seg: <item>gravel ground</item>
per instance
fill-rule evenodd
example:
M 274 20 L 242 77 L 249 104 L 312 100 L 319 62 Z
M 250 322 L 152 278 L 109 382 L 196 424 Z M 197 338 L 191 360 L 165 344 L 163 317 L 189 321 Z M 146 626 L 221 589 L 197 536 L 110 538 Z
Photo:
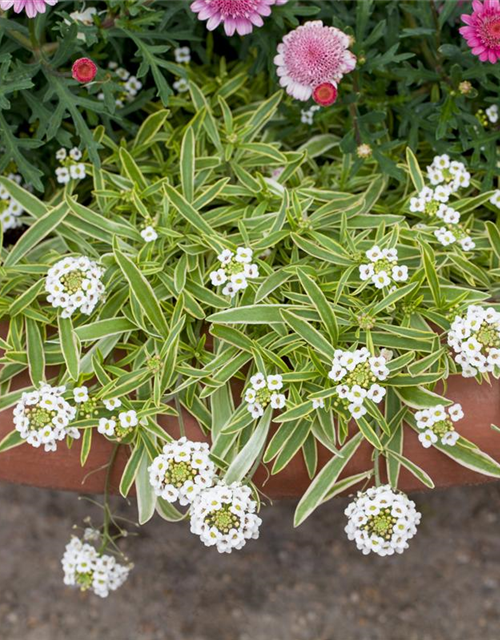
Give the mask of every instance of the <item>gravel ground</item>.
M 395 558 L 364 557 L 344 538 L 343 498 L 328 504 L 296 530 L 291 526 L 294 503 L 281 503 L 265 509 L 261 539 L 248 544 L 242 551 L 225 556 L 202 546 L 183 523 L 172 525 L 156 518 L 142 529 L 140 537 L 126 538 L 126 551 L 137 565 L 126 586 L 105 600 L 65 588 L 61 581 L 60 558 L 74 523 L 96 509 L 72 495 L 0 484 L 0 640 L 316 640 L 497 640 L 500 636 L 500 542 L 499 529 L 500 485 L 462 488 L 416 496 L 424 521 L 408 552 Z M 132 506 L 126 514 L 134 518 Z

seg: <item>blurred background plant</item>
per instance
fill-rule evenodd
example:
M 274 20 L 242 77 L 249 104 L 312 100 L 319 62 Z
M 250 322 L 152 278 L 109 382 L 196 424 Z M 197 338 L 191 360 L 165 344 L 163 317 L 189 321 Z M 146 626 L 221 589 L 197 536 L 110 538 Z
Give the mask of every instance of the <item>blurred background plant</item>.
M 210 95 L 229 77 L 235 78 L 230 100 L 232 108 L 244 108 L 275 93 L 278 84 L 273 60 L 277 45 L 287 32 L 309 19 L 321 19 L 353 36 L 352 50 L 358 58 L 358 68 L 341 83 L 338 102 L 332 107 L 311 113 L 310 105 L 287 98 L 266 131 L 270 140 L 280 140 L 288 149 L 295 149 L 322 135 L 315 152 L 322 162 L 338 161 L 345 153 L 357 158 L 354 173 L 369 154 L 381 172 L 399 181 L 405 180 L 397 162 L 406 143 L 432 157 L 434 152 L 466 155 L 470 168 L 478 170 L 485 188 L 490 189 L 498 172 L 499 125 L 485 110 L 500 103 L 500 66 L 482 63 L 472 55 L 458 32 L 463 4 L 448 0 L 398 2 L 394 0 L 354 2 L 339 0 L 294 0 L 272 8 L 272 15 L 249 35 L 228 38 L 221 27 L 211 33 L 190 9 L 188 0 L 115 0 L 81 3 L 67 0 L 31 20 L 11 12 L 0 12 L 0 143 L 4 149 L 0 159 L 0 172 L 16 171 L 39 192 L 54 187 L 55 150 L 77 144 L 88 151 L 90 161 L 99 167 L 99 143 L 91 130 L 101 123 L 112 140 L 135 135 L 146 115 L 181 102 L 189 110 L 189 96 L 182 93 L 191 78 Z M 89 57 L 100 67 L 95 81 L 85 86 L 71 78 L 71 65 L 80 57 Z M 174 50 L 179 47 L 189 46 L 191 62 L 178 62 Z

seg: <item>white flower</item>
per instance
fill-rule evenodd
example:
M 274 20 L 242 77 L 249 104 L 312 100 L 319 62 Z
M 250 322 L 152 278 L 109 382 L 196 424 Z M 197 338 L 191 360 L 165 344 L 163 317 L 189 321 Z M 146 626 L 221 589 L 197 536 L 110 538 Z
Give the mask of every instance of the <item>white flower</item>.
M 180 79 L 174 82 L 172 86 L 179 93 L 183 93 L 189 91 L 189 83 L 186 79 L 182 78 L 180 78 Z
M 114 556 L 99 554 L 92 545 L 83 542 L 76 537 L 72 537 L 65 550 L 62 560 L 62 565 L 64 573 L 64 585 L 79 587 L 82 591 L 90 589 L 98 596 L 103 598 L 108 596 L 110 591 L 114 591 L 124 584 L 133 565 L 120 565 Z
M 67 155 L 67 151 L 65 148 L 61 148 L 56 152 L 55 156 L 58 161 L 62 161 L 66 159 Z
M 251 414 L 254 419 L 258 419 L 259 417 L 263 416 L 264 412 L 264 410 L 261 404 L 257 402 L 253 403 L 248 404 L 248 410 Z
M 77 387 L 73 389 L 74 401 L 77 403 L 82 403 L 86 402 L 89 398 L 88 388 L 85 386 L 80 386 L 82 387 Z
M 365 252 L 366 257 L 372 262 L 377 262 L 377 261 L 382 259 L 383 258 L 383 254 L 379 247 L 376 245 L 370 249 Z
M 246 278 L 252 279 L 257 278 L 259 277 L 259 273 L 258 266 L 255 264 L 244 264 L 244 274 Z
M 440 202 L 444 203 L 448 202 L 450 195 L 450 189 L 448 186 L 444 185 L 438 185 L 434 191 L 433 199 Z
M 459 434 L 455 431 L 448 431 L 442 438 L 442 444 L 450 446 L 454 446 L 458 440 L 459 438 Z
M 48 295 L 47 300 L 53 307 L 62 309 L 61 317 L 68 317 L 77 311 L 89 316 L 104 296 L 104 286 L 101 281 L 103 270 L 94 262 L 88 258 L 83 257 L 67 257 L 59 261 L 49 269 L 46 277 L 45 288 Z
M 253 253 L 251 249 L 243 247 L 239 247 L 236 252 L 235 259 L 236 262 L 249 264 L 252 261 Z
M 458 224 L 460 220 L 460 213 L 454 209 L 446 205 L 442 213 L 442 218 L 445 223 L 452 224 Z
M 401 266 L 394 266 L 392 269 L 392 277 L 395 282 L 403 282 L 407 280 L 408 278 L 408 267 L 404 265 L 399 265 Z
M 349 412 L 350 412 L 352 417 L 356 419 L 361 417 L 365 415 L 367 412 L 366 408 L 362 405 L 356 403 L 352 403 L 348 406 Z
M 216 287 L 227 282 L 227 277 L 226 272 L 222 269 L 217 269 L 217 271 L 212 271 L 210 274 L 210 279 L 214 287 Z
M 244 272 L 242 272 L 235 274 L 231 275 L 230 280 L 231 283 L 236 291 L 246 288 L 248 284 L 245 276 Z
M 457 403 L 448 408 L 448 412 L 452 421 L 455 422 L 460 420 L 464 417 L 464 413 L 460 404 Z
M 284 394 L 281 394 L 273 393 L 270 398 L 270 404 L 273 409 L 280 409 L 284 407 L 285 407 L 286 402 L 286 398 Z
M 492 104 L 491 106 L 485 109 L 485 112 L 487 116 L 490 123 L 495 124 L 498 122 L 499 116 L 499 109 L 497 105 L 496 104 Z
M 456 239 L 455 235 L 450 231 L 443 227 L 439 229 L 434 231 L 434 234 L 436 238 L 443 246 L 447 246 L 454 243 Z
M 498 208 L 500 208 L 500 189 L 497 189 L 491 197 L 489 201 L 492 204 Z
M 324 408 L 325 406 L 325 402 L 323 398 L 319 398 L 317 399 L 312 399 L 312 403 L 313 409 L 317 409 Z
M 59 184 L 65 184 L 69 183 L 70 179 L 70 174 L 68 168 L 64 167 L 58 167 L 55 171 L 56 175 L 56 179 Z
M 98 428 L 98 432 L 101 434 L 110 436 L 114 435 L 115 430 L 116 426 L 116 421 L 112 419 L 108 419 L 103 417 L 99 419 Z
M 151 485 L 156 495 L 170 502 L 178 501 L 183 506 L 191 503 L 200 492 L 213 485 L 216 473 L 215 465 L 210 459 L 210 450 L 208 444 L 199 442 L 192 442 L 183 437 L 178 440 L 167 444 L 163 448 L 162 453 L 155 458 L 148 470 Z
M 364 400 L 368 394 L 367 390 L 359 385 L 353 385 L 347 394 L 347 399 L 352 403 L 356 405 L 362 405 Z
M 70 166 L 69 169 L 71 178 L 75 180 L 83 179 L 86 175 L 86 171 L 85 166 L 83 163 L 78 163 Z
M 265 388 L 267 383 L 264 374 L 263 374 L 259 372 L 254 375 L 250 378 L 250 384 L 252 385 L 253 389 L 258 390 Z
M 282 375 L 277 374 L 275 375 L 271 375 L 267 376 L 267 386 L 269 390 L 280 390 L 283 386 L 283 380 Z
M 420 441 L 424 448 L 428 448 L 438 441 L 438 438 L 432 430 L 428 429 L 428 430 L 421 432 L 418 436 L 419 441 Z
M 257 395 L 255 389 L 251 388 L 250 388 L 246 390 L 244 398 L 247 403 L 252 404 L 256 401 Z
M 368 280 L 372 277 L 374 273 L 374 269 L 373 264 L 364 264 L 359 266 L 359 275 L 361 280 L 364 281 Z
M 179 64 L 188 63 L 191 61 L 191 54 L 190 49 L 187 45 L 183 47 L 179 47 L 174 49 L 175 62 Z
M 223 288 L 222 293 L 224 295 L 228 295 L 232 298 L 235 296 L 238 290 L 233 283 L 229 283 Z
M 459 242 L 461 246 L 464 251 L 469 251 L 474 249 L 476 245 L 474 241 L 469 237 L 465 237 L 461 239 L 460 238 Z
M 65 386 L 55 387 L 43 383 L 38 390 L 22 394 L 21 399 L 13 410 L 13 422 L 21 437 L 34 447 L 40 447 L 43 443 L 45 451 L 56 451 L 58 442 L 63 440 L 68 436 L 77 439 L 81 436 L 78 429 L 69 426 L 76 416 L 76 409 L 63 398 L 63 394 L 66 390 Z
M 121 400 L 118 398 L 110 398 L 112 399 L 107 399 L 103 400 L 103 403 L 108 410 L 112 410 L 121 406 L 122 404 Z
M 355 542 L 358 548 L 364 555 L 374 552 L 381 556 L 385 556 L 403 552 L 408 546 L 408 542 L 416 533 L 416 528 L 420 522 L 421 514 L 416 511 L 415 503 L 402 493 L 395 491 L 388 485 L 370 488 L 365 492 L 358 492 L 357 497 L 346 509 L 345 513 L 348 518 L 348 523 L 345 529 L 348 539 Z
M 128 95 L 129 100 L 133 99 L 138 93 L 142 87 L 142 83 L 134 76 L 130 76 L 124 85 L 124 89 Z
M 82 153 L 79 148 L 75 147 L 70 150 L 69 155 L 73 160 L 77 162 L 78 161 L 82 158 Z
M 256 514 L 257 504 L 253 499 L 250 488 L 239 483 L 227 485 L 222 482 L 201 492 L 195 497 L 190 510 L 191 532 L 199 537 L 206 546 L 215 546 L 220 553 L 229 553 L 234 549 L 241 549 L 249 539 L 258 539 L 261 520 Z
M 131 427 L 134 427 L 138 425 L 138 419 L 137 414 L 133 409 L 128 411 L 119 413 L 118 417 L 122 428 L 127 429 Z
M 155 241 L 158 237 L 158 235 L 155 229 L 151 226 L 147 226 L 140 232 L 143 239 L 147 243 Z
M 228 265 L 231 261 L 234 255 L 230 250 L 226 249 L 224 249 L 218 257 L 217 257 L 221 264 L 224 266 Z
M 378 384 L 372 384 L 367 393 L 367 397 L 375 403 L 377 404 L 381 402 L 381 400 L 385 397 L 386 393 L 386 389 Z

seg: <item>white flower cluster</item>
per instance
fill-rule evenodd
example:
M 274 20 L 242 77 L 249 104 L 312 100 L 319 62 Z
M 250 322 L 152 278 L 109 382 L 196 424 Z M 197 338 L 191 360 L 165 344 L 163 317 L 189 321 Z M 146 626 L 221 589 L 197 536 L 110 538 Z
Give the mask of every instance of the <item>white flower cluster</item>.
M 222 294 L 234 297 L 239 290 L 245 289 L 248 285 L 248 280 L 259 277 L 258 265 L 252 263 L 253 253 L 251 249 L 243 247 L 238 247 L 235 253 L 225 248 L 218 257 L 221 267 L 209 274 L 213 286 L 225 285 Z
M 364 405 L 365 399 L 371 400 L 378 405 L 386 394 L 385 388 L 376 382 L 383 381 L 389 376 L 389 370 L 386 365 L 386 360 L 382 357 L 372 356 L 367 348 L 363 347 L 354 351 L 335 350 L 332 368 L 328 375 L 333 381 L 341 383 L 336 388 L 337 395 L 346 405 L 351 415 L 355 418 L 363 417 L 367 411 Z
M 461 405 L 457 403 L 447 408 L 448 413 L 443 405 L 438 405 L 434 407 L 416 412 L 415 416 L 417 427 L 422 430 L 418 437 L 424 448 L 428 448 L 440 440 L 442 444 L 451 446 L 455 445 L 459 438 L 459 434 L 454 429 L 453 422 L 457 422 L 464 417 Z
M 149 225 L 148 224 L 141 232 L 141 236 L 146 243 L 153 242 L 158 238 L 158 234 L 153 226 Z
M 394 248 L 389 249 L 387 248 L 381 249 L 376 245 L 366 251 L 365 255 L 370 261 L 369 263 L 360 265 L 359 270 L 360 279 L 363 281 L 371 280 L 377 289 L 381 289 L 393 283 L 404 282 L 408 279 L 408 267 L 403 265 L 398 265 L 398 251 Z
M 98 596 L 104 598 L 108 596 L 111 591 L 115 591 L 125 582 L 132 567 L 120 564 L 116 560 L 114 556 L 101 554 L 91 545 L 83 542 L 74 535 L 67 545 L 62 560 L 62 565 L 64 573 L 64 584 L 78 587 L 83 591 L 90 589 Z
M 199 493 L 193 501 L 190 512 L 191 532 L 199 536 L 206 546 L 215 546 L 220 553 L 230 553 L 234 549 L 241 549 L 249 539 L 257 539 L 259 535 L 259 528 L 262 522 L 256 513 L 257 503 L 252 497 L 250 488 L 239 483 L 234 483 L 230 485 L 220 483 Z
M 179 78 L 176 82 L 175 80 L 172 86 L 178 93 L 184 93 L 189 91 L 189 82 L 184 78 Z
M 433 186 L 444 185 L 448 187 L 450 194 L 470 185 L 471 174 L 467 171 L 465 164 L 459 161 L 452 161 L 446 153 L 440 156 L 435 156 L 432 163 L 427 168 L 427 174 L 430 181 Z
M 314 122 L 314 114 L 322 108 L 318 105 L 314 105 L 307 109 L 301 109 L 301 121 L 303 124 L 312 125 Z
M 85 26 L 94 26 L 94 16 L 97 16 L 97 9 L 94 7 L 89 7 L 81 11 L 75 11 L 70 13 L 69 16 L 72 20 Z M 81 40 L 85 40 L 85 34 L 80 31 L 77 35 L 77 39 Z M 64 22 L 69 25 L 71 24 L 71 20 L 65 19 Z
M 121 108 L 127 103 L 133 101 L 143 86 L 136 76 L 131 75 L 129 71 L 122 67 L 119 67 L 117 63 L 113 61 L 108 63 L 108 68 L 114 73 L 116 82 L 120 85 L 121 91 L 115 99 L 115 103 L 116 107 Z M 98 100 L 104 100 L 105 96 L 102 92 L 97 95 Z
M 130 410 L 128 411 L 123 411 L 118 414 L 118 418 L 114 417 L 110 418 L 103 417 L 99 419 L 98 428 L 98 432 L 109 437 L 115 437 L 118 441 L 130 434 L 139 423 L 139 419 L 135 410 Z M 121 406 L 121 401 L 118 399 L 113 399 L 108 401 L 104 401 L 106 408 L 111 410 L 115 407 Z
M 499 109 L 498 105 L 494 104 L 491 105 L 491 106 L 484 110 L 488 119 L 491 124 L 495 124 L 498 122 L 499 118 Z
M 416 534 L 417 526 L 420 522 L 421 514 L 417 512 L 415 503 L 404 494 L 394 490 L 388 485 L 370 488 L 365 492 L 359 492 L 356 499 L 345 509 L 345 514 L 348 518 L 348 523 L 345 529 L 349 540 L 356 542 L 356 546 L 365 555 L 374 552 L 381 556 L 386 556 L 401 553 L 409 547 L 408 542 Z
M 64 440 L 67 435 L 78 440 L 80 436 L 78 429 L 69 426 L 76 415 L 76 410 L 62 397 L 66 390 L 66 386 L 53 387 L 47 384 L 42 384 L 39 390 L 23 393 L 21 399 L 15 407 L 13 413 L 15 426 L 21 437 L 34 447 L 37 448 L 43 445 L 45 451 L 56 451 L 58 442 Z
M 178 48 L 174 49 L 174 55 L 176 63 L 181 64 L 188 64 L 191 60 L 191 52 L 189 46 L 178 47 Z
M 60 184 L 66 184 L 73 180 L 80 180 L 86 177 L 86 171 L 85 164 L 80 161 L 82 157 L 82 152 L 76 146 L 69 151 L 69 155 L 65 148 L 60 148 L 56 153 L 56 158 L 60 163 L 62 165 L 55 170 L 57 182 Z
M 460 222 L 461 217 L 460 213 L 448 204 L 451 195 L 457 192 L 460 188 L 469 186 L 471 176 L 462 162 L 451 161 L 448 155 L 444 155 L 435 157 L 431 165 L 427 167 L 427 173 L 430 181 L 434 188 L 424 187 L 416 197 L 410 199 L 410 211 L 424 214 L 433 222 L 437 222 L 436 217 L 441 221 L 441 226 L 433 232 L 436 238 L 444 247 L 458 242 L 464 251 L 469 251 L 475 248 L 475 243 L 462 226 Z
M 495 206 L 500 209 L 500 189 L 499 189 L 494 192 L 489 201 L 489 202 Z
M 201 491 L 212 486 L 216 472 L 214 463 L 209 458 L 210 451 L 208 444 L 200 442 L 192 442 L 183 437 L 178 440 L 167 444 L 163 448 L 163 452 L 155 458 L 148 469 L 151 485 L 156 495 L 172 503 L 178 500 L 181 505 L 186 505 L 192 502 Z
M 94 262 L 86 257 L 67 257 L 59 261 L 49 269 L 46 279 L 45 289 L 48 294 L 47 300 L 56 308 L 62 308 L 61 317 L 69 317 L 77 310 L 86 315 L 90 315 L 104 295 L 104 286 L 101 281 L 103 270 Z
M 467 378 L 476 376 L 478 372 L 483 373 L 491 372 L 496 373 L 500 371 L 500 313 L 491 307 L 487 308 L 472 305 L 467 308 L 465 317 L 456 316 L 448 334 L 448 343 L 455 351 L 455 361 L 462 366 L 462 376 Z
M 10 194 L 7 189 L 0 185 L 0 228 L 4 231 L 18 227 L 21 223 L 19 218 L 25 210 L 21 206 Z M 5 177 L 21 185 L 22 179 L 19 174 L 10 173 Z
M 245 400 L 248 404 L 247 407 L 253 418 L 257 419 L 263 415 L 265 409 L 269 404 L 274 409 L 281 409 L 285 407 L 286 403 L 286 396 L 282 393 L 276 393 L 283 388 L 283 380 L 282 376 L 278 374 L 265 376 L 264 374 L 259 372 L 254 375 L 250 378 L 251 387 L 245 392 Z

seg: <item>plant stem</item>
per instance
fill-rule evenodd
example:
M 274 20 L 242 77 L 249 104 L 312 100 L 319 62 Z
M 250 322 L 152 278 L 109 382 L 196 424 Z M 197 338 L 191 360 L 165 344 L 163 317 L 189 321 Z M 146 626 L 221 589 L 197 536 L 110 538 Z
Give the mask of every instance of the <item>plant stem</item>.
M 111 477 L 120 444 L 116 443 L 114 446 L 108 465 L 105 481 L 104 496 L 104 512 L 103 535 L 103 541 L 99 550 L 99 554 L 103 553 L 110 539 L 109 530 L 111 519 L 111 514 L 109 506 L 109 493 Z

